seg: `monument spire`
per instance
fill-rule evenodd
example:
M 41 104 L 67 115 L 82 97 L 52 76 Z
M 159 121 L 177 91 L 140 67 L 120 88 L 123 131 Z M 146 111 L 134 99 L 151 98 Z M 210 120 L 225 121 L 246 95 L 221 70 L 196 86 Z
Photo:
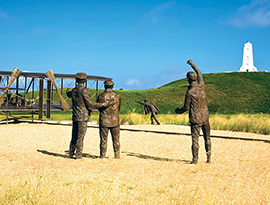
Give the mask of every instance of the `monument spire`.
M 254 66 L 253 59 L 253 55 L 252 44 L 248 41 L 247 41 L 244 46 L 243 53 L 243 58 L 242 65 L 238 70 L 238 72 L 257 72 L 257 68 Z

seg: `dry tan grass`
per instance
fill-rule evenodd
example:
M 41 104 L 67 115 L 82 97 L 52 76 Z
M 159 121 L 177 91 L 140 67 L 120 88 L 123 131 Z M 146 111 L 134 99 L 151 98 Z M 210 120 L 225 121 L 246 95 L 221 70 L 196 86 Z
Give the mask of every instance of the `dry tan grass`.
M 202 139 L 200 139 L 200 152 L 199 163 L 195 165 L 187 164 L 191 159 L 191 153 L 190 149 L 191 141 L 189 136 L 182 136 L 121 131 L 121 160 L 113 159 L 112 143 L 110 139 L 108 146 L 108 158 L 104 160 L 96 158 L 99 154 L 99 146 L 98 129 L 92 128 L 88 129 L 84 145 L 84 158 L 80 160 L 74 160 L 66 158 L 71 134 L 71 127 L 40 124 L 12 124 L 8 125 L 1 125 L 0 147 L 1 151 L 0 160 L 0 204 L 132 204 L 270 204 L 270 147 L 269 143 L 212 138 L 213 148 L 213 157 L 212 164 L 205 164 L 206 158 Z M 189 128 L 169 125 L 159 126 L 139 125 L 128 127 L 155 129 L 184 132 L 189 132 Z M 221 132 L 221 134 L 232 135 L 248 135 L 243 133 Z M 249 137 L 269 138 L 270 136 L 249 134 Z M 218 130 L 213 133 L 218 134 Z

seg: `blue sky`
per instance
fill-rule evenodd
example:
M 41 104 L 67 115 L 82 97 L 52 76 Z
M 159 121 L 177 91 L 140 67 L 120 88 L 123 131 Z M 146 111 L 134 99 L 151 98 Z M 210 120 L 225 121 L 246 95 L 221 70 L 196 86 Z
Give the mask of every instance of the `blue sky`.
M 62 0 L 53 1 L 49 0 L 0 0 L 0 71 L 11 71 L 15 66 L 23 71 L 40 72 L 45 72 L 51 69 L 56 73 L 64 73 L 73 74 L 77 72 L 85 72 L 89 75 L 94 75 L 110 77 L 114 79 L 116 89 L 143 89 L 156 88 L 172 81 L 183 78 L 190 68 L 186 63 L 187 59 L 192 59 L 204 73 L 212 73 L 230 71 L 236 71 L 242 64 L 243 47 L 246 41 L 250 41 L 253 45 L 254 57 L 254 65 L 261 71 L 270 70 L 270 0 L 236 0 L 232 1 L 216 0 L 181 0 L 177 1 L 143 0 L 126 1 L 122 0 L 82 0 L 78 1 Z

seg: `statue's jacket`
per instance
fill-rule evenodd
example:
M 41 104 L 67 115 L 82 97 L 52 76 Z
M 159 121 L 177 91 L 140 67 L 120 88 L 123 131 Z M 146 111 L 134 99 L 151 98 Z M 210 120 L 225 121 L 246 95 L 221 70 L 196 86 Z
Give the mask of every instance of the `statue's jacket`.
M 72 120 L 75 121 L 87 121 L 91 120 L 91 113 L 92 109 L 97 109 L 103 106 L 102 105 L 102 104 L 94 102 L 92 102 L 89 94 L 87 90 L 84 86 L 83 84 L 79 84 L 69 92 L 67 92 L 68 97 L 71 97 L 72 99 L 72 105 L 73 113 Z
M 151 113 L 156 114 L 158 114 L 159 110 L 158 107 L 153 104 L 154 103 L 148 102 L 142 103 L 144 106 L 144 114 L 146 115 L 151 112 Z
M 205 85 L 202 76 L 201 72 L 198 67 L 194 64 L 191 64 L 192 68 L 196 71 L 198 80 L 197 81 L 193 81 L 188 88 L 185 99 L 184 105 L 182 109 L 187 110 L 189 107 L 189 115 L 190 123 L 193 124 L 198 124 L 209 121 L 209 114 L 206 100 Z
M 105 108 L 99 108 L 100 115 L 99 116 L 99 125 L 105 127 L 115 127 L 120 125 L 119 120 L 119 113 L 121 105 L 121 99 L 120 95 L 111 89 L 105 89 L 105 91 L 97 97 L 97 102 L 102 103 L 109 103 L 110 105 L 109 107 Z

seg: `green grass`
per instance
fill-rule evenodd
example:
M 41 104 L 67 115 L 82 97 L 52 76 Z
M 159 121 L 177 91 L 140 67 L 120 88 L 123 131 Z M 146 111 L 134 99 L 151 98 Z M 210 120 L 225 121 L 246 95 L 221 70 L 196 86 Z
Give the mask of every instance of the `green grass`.
M 270 114 L 235 114 L 231 115 L 221 114 L 211 114 L 210 117 L 210 121 L 211 129 L 218 130 L 223 130 L 245 132 L 256 133 L 261 134 L 270 135 Z M 163 124 L 184 125 L 189 125 L 189 118 L 187 113 L 182 115 L 172 114 L 158 114 L 157 117 L 159 121 Z M 120 114 L 120 120 L 121 124 L 137 125 L 138 124 L 150 124 L 150 115 L 146 115 L 135 113 L 131 113 L 127 114 Z M 59 122 L 64 121 L 72 121 L 72 111 L 65 111 L 67 112 L 59 111 L 51 113 L 51 118 L 47 120 Z M 92 111 L 91 118 L 93 122 L 97 122 L 99 115 L 98 111 Z M 6 115 L 0 115 L 0 120 L 5 119 Z M 21 116 L 21 113 L 14 113 L 13 116 Z M 38 115 L 34 115 L 34 119 L 38 119 Z M 28 115 L 28 119 L 31 119 L 31 115 Z M 26 116 L 26 114 L 23 115 Z
M 231 115 L 219 114 L 211 114 L 210 117 L 210 121 L 211 129 L 216 130 L 225 130 L 232 131 L 247 132 L 261 134 L 270 135 L 270 114 L 235 114 Z M 158 114 L 157 117 L 159 121 L 163 124 L 182 125 L 189 125 L 189 118 L 187 113 L 182 115 L 172 114 Z M 150 124 L 150 115 L 146 115 L 135 113 L 131 113 L 127 114 L 120 114 L 120 120 L 121 124 L 135 125 L 142 124 Z M 52 112 L 51 115 L 50 121 L 54 121 L 58 122 L 65 121 L 72 121 L 72 112 L 70 111 L 63 112 L 62 110 L 57 112 Z M 96 111 L 92 111 L 91 118 L 93 122 L 98 122 L 99 113 Z M 0 120 L 5 118 L 5 116 L 1 114 Z M 16 116 L 20 116 L 19 112 Z M 37 119 L 37 116 L 34 117 Z
M 270 113 L 270 74 L 265 72 L 257 72 L 255 73 L 220 73 L 204 74 L 205 88 L 207 96 L 207 101 L 210 114 L 237 114 L 241 113 L 248 114 Z M 174 110 L 178 107 L 183 106 L 186 92 L 188 88 L 188 83 L 186 79 L 181 79 L 155 89 L 141 90 L 116 90 L 122 97 L 122 107 L 121 113 L 125 114 L 134 112 L 137 113 L 143 113 L 143 106 L 135 102 L 135 100 L 142 101 L 145 99 L 155 104 L 159 107 L 162 114 L 174 113 Z
M 207 96 L 207 101 L 210 114 L 220 113 L 221 114 L 237 114 L 241 113 L 250 114 L 270 113 L 270 73 L 263 72 L 245 73 L 237 73 L 218 73 L 204 74 L 205 88 Z M 145 99 L 155 104 L 159 107 L 161 115 L 162 114 L 174 113 L 175 108 L 183 106 L 185 96 L 188 86 L 187 79 L 181 79 L 162 86 L 156 89 L 138 90 L 114 90 L 120 94 L 122 99 L 121 114 L 136 113 L 143 113 L 143 106 L 134 101 L 142 101 Z M 60 100 L 56 92 L 54 92 L 53 103 L 56 104 L 60 104 Z M 68 99 L 64 87 L 63 96 L 70 105 L 72 99 Z M 94 96 L 95 90 L 89 89 L 90 96 Z M 32 94 L 30 92 L 26 97 L 31 98 Z M 95 101 L 95 95 L 91 100 Z M 45 89 L 44 96 L 47 95 L 46 91 Z M 100 94 L 104 90 L 99 90 Z M 35 96 L 39 95 L 36 91 Z
M 270 135 L 270 114 L 240 114 L 230 115 L 218 114 L 210 115 L 210 120 L 209 118 L 211 129 L 216 130 L 225 130 L 230 131 L 247 132 L 261 134 Z M 161 114 L 157 116 L 158 120 L 163 124 L 184 125 L 189 125 L 189 119 L 188 114 L 179 115 L 173 114 Z M 141 124 L 150 124 L 150 115 L 142 115 L 133 113 L 125 115 L 125 122 L 132 125 Z
M 207 95 L 208 106 L 210 113 L 234 114 L 241 113 L 270 113 L 270 74 L 265 72 L 244 73 L 240 73 L 217 73 L 207 74 L 203 75 L 206 86 L 205 87 Z M 172 82 L 166 85 L 162 86 L 162 88 L 179 88 L 179 91 L 183 92 L 183 86 L 186 90 L 187 86 L 187 83 L 185 79 L 180 80 Z
M 207 96 L 207 101 L 211 119 L 215 116 L 221 116 L 221 119 L 216 118 L 212 123 L 212 129 L 220 129 L 261 133 L 265 134 L 269 132 L 267 127 L 270 127 L 268 120 L 270 115 L 259 115 L 262 114 L 270 114 L 270 74 L 265 72 L 241 73 L 218 73 L 204 74 L 205 87 Z M 141 101 L 145 99 L 156 104 L 160 110 L 159 118 L 162 117 L 165 124 L 188 124 L 188 119 L 181 119 L 172 115 L 177 107 L 183 106 L 188 84 L 186 79 L 181 79 L 162 86 L 156 89 L 140 90 L 114 90 L 121 95 L 122 103 L 120 114 L 121 121 L 131 124 L 147 123 L 149 117 L 141 115 L 134 117 L 134 114 L 143 114 L 143 106 L 135 102 L 136 100 Z M 70 110 L 65 112 L 52 112 L 51 121 L 71 120 L 72 114 Z M 53 104 L 60 104 L 59 96 L 54 91 L 53 100 Z M 238 122 L 232 122 L 233 116 L 239 115 L 246 120 L 242 119 Z M 92 121 L 98 121 L 98 112 L 92 112 Z M 68 99 L 64 88 L 63 96 L 69 104 L 72 104 L 71 99 Z M 89 89 L 90 96 L 94 96 L 95 90 Z M 32 94 L 30 92 L 27 97 L 31 98 Z M 250 118 L 255 119 L 250 124 Z M 44 96 L 48 95 L 45 89 Z M 260 122 L 255 122 L 257 117 Z M 104 90 L 99 90 L 100 94 Z M 93 97 L 92 101 L 95 101 L 95 97 Z M 232 121 L 228 124 L 224 122 Z M 36 91 L 35 96 L 39 95 Z M 261 126 L 255 126 L 256 123 Z

